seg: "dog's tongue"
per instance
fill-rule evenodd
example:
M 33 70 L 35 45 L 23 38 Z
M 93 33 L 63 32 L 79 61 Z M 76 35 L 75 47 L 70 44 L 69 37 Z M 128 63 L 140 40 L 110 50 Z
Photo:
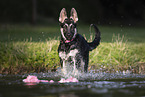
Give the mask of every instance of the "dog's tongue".
M 66 40 L 65 43 L 69 43 L 70 41 L 71 40 Z

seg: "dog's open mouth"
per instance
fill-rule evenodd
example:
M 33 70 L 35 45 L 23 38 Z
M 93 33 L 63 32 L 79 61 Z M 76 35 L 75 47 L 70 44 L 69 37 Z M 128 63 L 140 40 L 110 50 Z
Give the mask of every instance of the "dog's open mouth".
M 68 43 L 74 40 L 75 36 L 75 34 L 69 34 L 71 35 L 67 35 L 66 38 L 65 43 Z
M 66 38 L 65 43 L 69 43 L 69 42 L 73 41 L 73 40 L 72 36 L 70 36 Z
M 65 43 L 69 43 L 69 42 L 73 41 L 73 39 L 71 40 L 65 40 Z

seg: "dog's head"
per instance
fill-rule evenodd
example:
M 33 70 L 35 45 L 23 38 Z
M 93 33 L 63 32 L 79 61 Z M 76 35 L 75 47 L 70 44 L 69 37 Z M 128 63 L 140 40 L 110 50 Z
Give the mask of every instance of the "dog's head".
M 76 36 L 77 32 L 76 25 L 77 20 L 78 22 L 78 18 L 76 10 L 73 8 L 71 10 L 70 17 L 67 17 L 67 13 L 65 9 L 66 8 L 63 8 L 60 13 L 60 17 L 59 18 L 61 29 L 61 33 L 62 37 L 65 42 L 65 43 L 69 43 L 69 42 L 73 41 Z

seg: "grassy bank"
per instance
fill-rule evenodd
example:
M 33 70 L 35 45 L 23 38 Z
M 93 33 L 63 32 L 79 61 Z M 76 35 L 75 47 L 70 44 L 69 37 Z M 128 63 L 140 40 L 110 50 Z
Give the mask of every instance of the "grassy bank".
M 50 70 L 54 69 L 60 66 L 59 62 L 59 58 L 57 53 L 57 49 L 59 42 L 59 37 L 60 35 L 58 26 L 55 27 L 37 26 L 34 27 L 29 25 L 1 25 L 0 34 L 1 34 L 0 39 L 0 73 L 17 73 L 38 72 L 46 72 Z M 145 63 L 145 38 L 144 40 L 145 32 L 144 34 L 145 29 L 141 28 L 123 27 L 109 27 L 99 26 L 101 32 L 102 40 L 102 41 L 99 47 L 91 52 L 90 53 L 89 69 L 95 69 L 95 71 L 103 71 L 110 72 L 123 71 L 130 70 L 137 73 L 139 72 L 139 67 L 140 63 Z M 93 34 L 93 29 L 91 33 L 89 31 L 89 26 L 81 26 L 78 28 L 78 32 L 85 36 L 88 40 L 88 41 L 92 41 L 92 37 L 90 37 L 90 34 Z

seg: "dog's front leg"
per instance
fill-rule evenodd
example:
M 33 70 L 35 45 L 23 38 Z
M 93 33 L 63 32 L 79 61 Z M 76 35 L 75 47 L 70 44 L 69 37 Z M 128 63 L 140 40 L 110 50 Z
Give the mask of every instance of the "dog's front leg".
M 72 59 L 74 64 L 72 65 L 74 65 L 73 68 L 73 74 L 76 75 L 78 74 L 78 69 L 76 67 L 76 59 L 73 57 Z
M 67 66 L 66 62 L 67 60 L 67 56 L 65 52 L 59 52 L 59 55 L 62 69 L 61 70 L 64 75 L 68 74 L 67 73 Z
M 75 58 L 73 58 L 74 68 L 74 72 L 76 69 L 76 62 Z
M 66 60 L 63 60 L 63 64 L 62 69 L 63 74 L 66 75 L 67 73 L 67 65 L 66 67 L 67 63 L 66 65 Z

